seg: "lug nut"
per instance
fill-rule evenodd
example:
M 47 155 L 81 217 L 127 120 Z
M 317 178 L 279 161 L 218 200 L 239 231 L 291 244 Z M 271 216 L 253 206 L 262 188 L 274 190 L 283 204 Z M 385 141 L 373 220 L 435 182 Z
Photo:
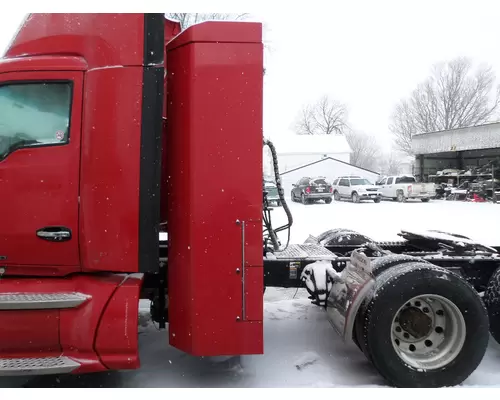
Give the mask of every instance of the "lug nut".
M 409 346 L 409 350 L 412 352 L 413 352 L 417 349 L 416 348 L 413 344 Z
M 436 313 L 438 316 L 443 316 L 444 314 L 443 310 L 437 310 Z
M 420 301 L 416 301 L 415 304 L 416 307 L 420 307 L 421 306 L 421 302 Z
M 402 330 L 400 326 L 398 326 L 395 328 L 396 332 L 400 333 Z
M 430 340 L 426 340 L 425 343 L 425 344 L 427 347 L 431 347 L 433 344 L 434 343 Z
M 406 332 L 404 332 L 403 336 L 407 339 L 409 339 L 410 335 Z
M 429 313 L 429 309 L 426 307 L 424 307 L 422 311 L 425 313 Z
M 439 334 L 443 333 L 444 329 L 443 331 L 443 328 L 438 326 L 438 327 L 435 328 L 435 332 Z

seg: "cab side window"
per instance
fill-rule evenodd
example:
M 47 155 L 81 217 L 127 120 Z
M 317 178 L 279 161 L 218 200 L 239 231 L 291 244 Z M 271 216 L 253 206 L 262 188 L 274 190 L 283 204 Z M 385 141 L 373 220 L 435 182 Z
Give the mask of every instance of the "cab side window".
M 41 82 L 37 83 L 17 83 L 0 85 L 0 162 L 13 152 L 21 148 L 54 145 L 63 145 L 69 143 L 69 127 L 72 93 L 72 86 L 70 82 Z

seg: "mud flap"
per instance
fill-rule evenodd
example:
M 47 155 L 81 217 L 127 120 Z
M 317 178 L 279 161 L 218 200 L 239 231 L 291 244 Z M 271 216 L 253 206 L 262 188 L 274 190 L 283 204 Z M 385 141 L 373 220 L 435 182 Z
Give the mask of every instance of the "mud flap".
M 331 324 L 344 341 L 348 341 L 352 339 L 352 333 L 357 312 L 366 297 L 371 292 L 376 279 L 372 276 L 370 259 L 360 252 L 353 252 L 350 261 L 345 268 L 340 274 L 340 280 L 337 280 L 333 285 L 326 302 L 328 319 Z

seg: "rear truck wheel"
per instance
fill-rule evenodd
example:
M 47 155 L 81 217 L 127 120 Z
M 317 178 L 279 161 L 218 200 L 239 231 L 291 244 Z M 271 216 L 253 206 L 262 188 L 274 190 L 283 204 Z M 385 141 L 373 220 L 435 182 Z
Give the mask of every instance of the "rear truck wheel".
M 380 197 L 376 197 L 374 200 L 374 203 L 380 203 L 381 202 L 381 198 Z
M 398 189 L 396 200 L 401 203 L 405 201 L 405 199 L 403 191 L 399 190 Z
M 335 191 L 334 194 L 334 200 L 336 201 L 340 201 L 341 199 L 341 197 L 338 191 Z
M 425 203 L 429 202 L 431 200 L 428 198 L 422 198 L 421 201 Z
M 397 270 L 390 268 L 378 275 L 373 291 L 366 307 L 358 312 L 363 313 L 358 320 L 363 324 L 362 335 L 357 335 L 357 341 L 361 342 L 364 352 L 382 376 L 392 385 L 398 387 L 435 387 L 454 386 L 460 384 L 475 370 L 482 360 L 487 348 L 489 336 L 487 312 L 477 292 L 465 281 L 453 272 L 427 263 L 417 262 L 406 264 Z
M 303 205 L 307 205 L 308 203 L 308 201 L 304 193 L 302 193 L 301 196 L 301 201 Z
M 330 204 L 332 203 L 332 199 L 330 196 L 329 198 L 325 198 L 324 200 L 326 204 Z
M 359 203 L 360 199 L 359 201 L 359 196 L 357 192 L 353 192 L 351 198 L 353 203 Z
M 294 202 L 296 201 L 295 198 L 293 191 L 291 193 L 291 201 Z
M 384 272 L 392 268 L 400 268 L 409 263 L 413 263 L 417 262 L 431 264 L 417 257 L 403 254 L 395 254 L 386 256 L 378 257 L 372 260 L 371 267 L 372 275 L 376 278 Z M 369 358 L 363 341 L 364 317 L 369 302 L 365 300 L 360 307 L 360 310 L 356 316 L 353 331 L 353 340 L 360 350 Z
M 490 279 L 484 294 L 483 300 L 485 304 L 488 311 L 490 327 L 490 332 L 495 341 L 500 344 L 500 268 L 498 268 L 493 274 Z

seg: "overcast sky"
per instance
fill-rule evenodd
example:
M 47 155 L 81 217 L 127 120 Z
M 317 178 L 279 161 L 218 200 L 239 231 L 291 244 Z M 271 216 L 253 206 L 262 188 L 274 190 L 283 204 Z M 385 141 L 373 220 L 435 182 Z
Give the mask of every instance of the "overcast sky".
M 310 8 L 309 3 L 298 3 L 302 8 L 292 8 L 287 1 L 286 9 L 276 7 L 252 12 L 267 24 L 266 36 L 273 50 L 266 54 L 264 121 L 265 134 L 270 136 L 292 134 L 291 127 L 302 106 L 327 94 L 347 104 L 351 123 L 354 128 L 378 136 L 386 147 L 390 146 L 391 138 L 388 132 L 389 118 L 394 106 L 401 97 L 407 96 L 416 85 L 428 75 L 430 67 L 435 63 L 463 55 L 472 57 L 477 63 L 489 63 L 500 77 L 500 15 L 495 1 L 424 0 L 414 1 L 381 0 L 361 1 L 351 0 L 321 2 L 322 8 L 314 0 L 315 10 L 306 11 L 305 5 Z M 2 12 L 0 16 L 0 48 L 5 48 L 23 17 L 23 12 Z M 241 0 L 237 5 L 243 7 L 247 4 L 251 12 L 252 2 Z
M 269 134 L 288 134 L 293 121 L 303 104 L 314 101 L 324 93 L 348 104 L 350 121 L 354 128 L 379 136 L 386 146 L 390 146 L 392 139 L 387 131 L 392 110 L 399 99 L 408 95 L 421 80 L 425 79 L 434 63 L 463 55 L 472 57 L 476 63 L 489 63 L 500 77 L 500 16 L 497 4 L 493 1 L 401 1 L 331 1 L 330 11 L 309 13 L 287 8 L 286 13 L 271 12 L 259 14 L 270 26 L 268 35 L 274 50 L 266 59 L 265 96 L 265 131 Z

